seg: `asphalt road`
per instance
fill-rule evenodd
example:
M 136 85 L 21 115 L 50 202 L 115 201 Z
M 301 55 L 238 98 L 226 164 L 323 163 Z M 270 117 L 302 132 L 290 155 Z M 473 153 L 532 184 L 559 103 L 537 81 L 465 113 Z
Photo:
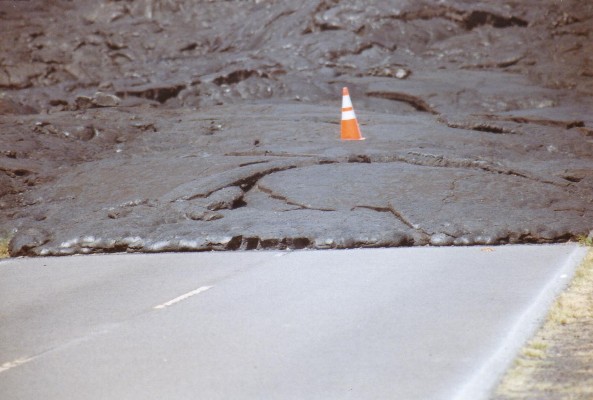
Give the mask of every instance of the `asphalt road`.
M 0 265 L 0 398 L 5 399 L 286 399 L 485 399 L 522 344 L 537 327 L 555 294 L 565 286 L 586 249 L 571 245 L 498 247 L 410 248 L 327 251 L 272 251 L 90 256 L 1 260 Z

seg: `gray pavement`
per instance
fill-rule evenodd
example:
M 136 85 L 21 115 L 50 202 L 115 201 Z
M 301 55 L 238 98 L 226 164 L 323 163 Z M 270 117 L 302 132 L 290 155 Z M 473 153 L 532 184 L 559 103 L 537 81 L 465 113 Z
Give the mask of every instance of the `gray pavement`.
M 132 254 L 1 260 L 0 265 L 0 399 L 264 399 L 485 399 L 520 347 L 539 324 L 555 294 L 565 286 L 586 250 L 573 244 L 487 247 L 407 248 L 354 250 Z

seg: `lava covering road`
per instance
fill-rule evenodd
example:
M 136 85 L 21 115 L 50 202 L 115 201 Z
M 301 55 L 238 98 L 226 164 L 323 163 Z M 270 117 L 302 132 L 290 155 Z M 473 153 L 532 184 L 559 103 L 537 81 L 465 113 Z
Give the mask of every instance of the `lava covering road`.
M 578 1 L 537 0 L 488 2 L 463 0 L 421 1 L 234 0 L 38 1 L 0 1 L 0 226 L 11 238 L 11 255 L 61 255 L 77 253 L 128 251 L 148 252 L 276 248 L 324 248 L 562 242 L 588 234 L 593 224 L 593 3 Z M 339 141 L 341 89 L 349 87 L 365 142 Z

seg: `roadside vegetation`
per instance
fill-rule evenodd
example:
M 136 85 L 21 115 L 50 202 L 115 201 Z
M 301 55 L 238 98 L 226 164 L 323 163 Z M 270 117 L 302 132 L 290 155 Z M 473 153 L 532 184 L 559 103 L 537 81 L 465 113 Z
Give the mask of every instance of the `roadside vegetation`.
M 590 233 L 588 236 L 582 235 L 577 237 L 577 239 L 578 243 L 584 246 L 593 246 L 593 234 Z
M 5 236 L 0 236 L 0 259 L 9 257 L 8 246 L 10 239 L 9 237 Z
M 494 396 L 495 400 L 535 399 L 539 400 L 564 399 L 593 399 L 593 249 L 590 237 L 580 242 L 591 247 L 585 259 L 575 273 L 573 280 L 567 290 L 558 296 L 549 313 L 546 321 L 540 330 L 525 346 L 503 379 Z

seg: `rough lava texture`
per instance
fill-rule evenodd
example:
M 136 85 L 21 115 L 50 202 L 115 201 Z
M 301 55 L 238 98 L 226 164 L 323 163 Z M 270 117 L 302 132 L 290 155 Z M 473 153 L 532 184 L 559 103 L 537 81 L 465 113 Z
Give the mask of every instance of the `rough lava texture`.
M 399 1 L 150 0 L 110 1 L 0 1 L 0 225 L 12 237 L 10 255 L 46 255 L 122 251 L 146 252 L 276 248 L 312 248 L 562 242 L 593 230 L 593 3 L 576 0 L 474 1 L 465 0 Z M 366 141 L 344 142 L 339 140 L 341 88 L 348 85 Z

